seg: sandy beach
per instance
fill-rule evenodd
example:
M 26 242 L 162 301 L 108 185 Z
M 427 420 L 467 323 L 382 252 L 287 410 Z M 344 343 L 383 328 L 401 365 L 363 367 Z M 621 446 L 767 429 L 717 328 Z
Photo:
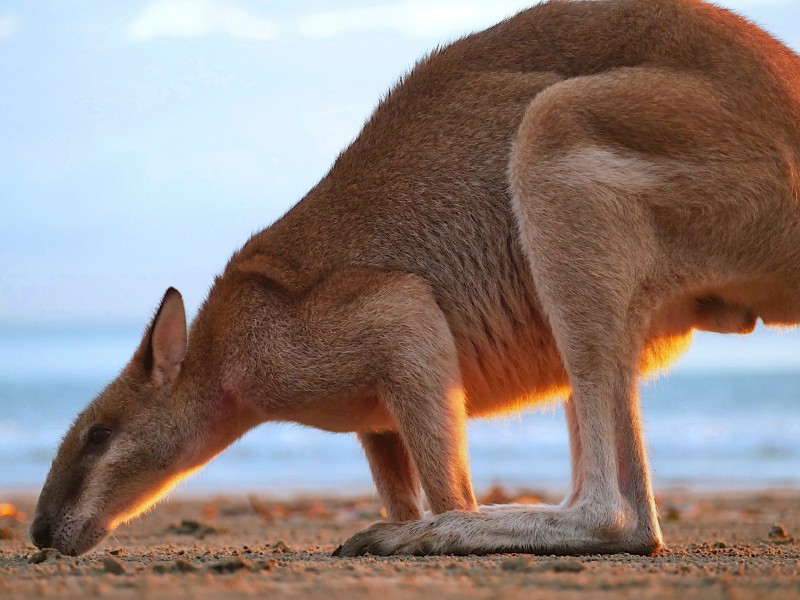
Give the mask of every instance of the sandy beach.
M 560 557 L 505 555 L 478 557 L 416 557 L 340 559 L 330 556 L 339 543 L 350 535 L 380 518 L 380 504 L 375 498 L 270 500 L 253 496 L 169 500 L 145 516 L 122 528 L 95 550 L 79 558 L 61 556 L 53 550 L 40 552 L 28 541 L 27 528 L 35 499 L 9 496 L 0 499 L 0 598 L 177 598 L 297 597 L 326 599 L 373 597 L 383 600 L 408 597 L 465 598 L 689 598 L 715 599 L 800 597 L 800 491 L 777 491 L 704 495 L 673 490 L 658 497 L 667 546 L 657 557 L 612 556 Z M 556 498 L 529 492 L 510 493 L 500 488 L 485 493 L 483 501 L 532 500 L 552 501 Z

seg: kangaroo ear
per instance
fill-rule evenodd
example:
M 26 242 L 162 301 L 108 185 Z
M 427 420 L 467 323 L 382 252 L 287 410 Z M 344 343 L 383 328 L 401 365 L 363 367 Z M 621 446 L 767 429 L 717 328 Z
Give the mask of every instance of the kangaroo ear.
M 141 357 L 145 371 L 154 385 L 166 391 L 178 376 L 187 348 L 187 331 L 184 304 L 180 292 L 174 288 L 169 288 L 166 292 L 158 310 L 144 337 L 138 353 Z

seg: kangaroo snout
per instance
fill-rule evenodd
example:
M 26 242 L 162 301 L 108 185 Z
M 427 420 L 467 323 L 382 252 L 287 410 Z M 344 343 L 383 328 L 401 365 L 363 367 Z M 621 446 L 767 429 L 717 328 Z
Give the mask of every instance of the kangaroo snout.
M 89 549 L 106 536 L 108 531 L 96 517 L 98 511 L 90 505 L 82 509 L 76 492 L 83 482 L 77 481 L 79 485 L 64 487 L 62 480 L 51 477 L 42 490 L 29 531 L 30 538 L 34 545 L 40 549 L 53 548 L 65 555 L 78 555 Z M 79 474 L 68 470 L 66 480 L 73 480 Z

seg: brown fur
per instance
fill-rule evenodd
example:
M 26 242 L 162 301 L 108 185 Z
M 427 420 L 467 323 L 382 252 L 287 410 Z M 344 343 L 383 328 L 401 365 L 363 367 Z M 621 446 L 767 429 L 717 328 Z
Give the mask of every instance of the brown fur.
M 173 481 L 209 459 L 250 428 L 268 420 L 287 420 L 335 431 L 357 431 L 391 520 L 347 541 L 340 553 L 654 552 L 661 544 L 638 413 L 636 375 L 663 367 L 686 346 L 692 329 L 747 333 L 759 318 L 772 325 L 800 322 L 800 212 L 797 189 L 800 58 L 748 21 L 698 0 L 550 1 L 432 53 L 395 87 L 322 181 L 279 221 L 258 234 L 234 255 L 193 322 L 186 347 L 181 296 L 170 290 L 134 358 L 119 377 L 79 416 L 59 450 L 41 497 L 32 536 L 73 554 L 87 550 L 118 523 L 150 505 Z M 570 395 L 567 410 L 573 460 L 573 490 L 560 507 L 500 507 L 478 513 L 467 470 L 465 418 L 507 411 L 560 394 Z M 99 423 L 111 429 L 110 438 L 97 448 L 86 445 L 89 428 Z M 421 522 L 420 483 L 434 514 Z

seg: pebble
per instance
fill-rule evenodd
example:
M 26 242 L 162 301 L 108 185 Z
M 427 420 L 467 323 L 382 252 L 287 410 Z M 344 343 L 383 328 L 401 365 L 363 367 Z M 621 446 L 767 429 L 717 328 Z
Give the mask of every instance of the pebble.
M 549 561 L 550 570 L 559 573 L 570 573 L 581 572 L 586 567 L 582 561 L 575 559 L 562 559 L 560 560 L 555 560 Z
M 262 569 L 267 570 L 272 570 L 278 567 L 279 564 L 278 561 L 273 558 L 272 558 L 262 562 L 261 565 Z
M 200 539 L 203 539 L 207 535 L 219 532 L 216 528 L 209 526 L 193 520 L 184 520 L 178 525 L 173 525 L 167 528 L 167 532 L 182 535 L 192 535 Z
M 195 565 L 184 559 L 175 559 L 172 563 L 174 570 L 185 573 L 197 571 L 198 569 Z
M 29 558 L 29 563 L 34 564 L 38 564 L 46 562 L 51 562 L 62 558 L 62 554 L 58 550 L 51 548 L 45 548 L 36 553 Z
M 522 556 L 506 559 L 500 564 L 500 566 L 502 571 L 515 572 L 534 572 L 534 559 L 530 557 Z
M 250 568 L 251 566 L 250 562 L 245 560 L 240 557 L 234 557 L 236 558 L 224 559 L 207 565 L 207 569 L 221 574 L 226 573 L 231 573 L 246 568 Z
M 783 525 L 779 523 L 774 523 L 771 527 L 768 535 L 770 540 L 777 543 L 787 543 L 792 541 L 792 539 Z
M 111 573 L 115 575 L 121 575 L 126 573 L 127 569 L 123 563 L 117 559 L 111 556 L 107 556 L 102 559 L 103 568 L 106 572 Z
M 188 573 L 195 572 L 199 570 L 197 566 L 186 560 L 181 558 L 179 558 L 167 563 L 158 563 L 153 565 L 152 569 L 154 573 L 161 574 L 173 572 Z

